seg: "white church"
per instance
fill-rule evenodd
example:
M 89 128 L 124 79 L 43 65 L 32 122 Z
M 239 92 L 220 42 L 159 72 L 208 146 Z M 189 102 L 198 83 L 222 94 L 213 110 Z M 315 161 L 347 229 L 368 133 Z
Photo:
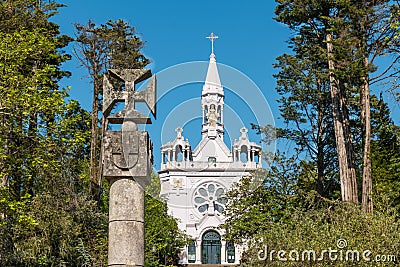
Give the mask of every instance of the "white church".
M 161 146 L 162 159 L 161 168 L 158 172 L 161 183 L 161 190 L 160 197 L 166 200 L 170 214 L 178 219 L 179 228 L 184 231 L 191 237 L 192 241 L 182 253 L 180 263 L 189 265 L 196 264 L 214 264 L 235 265 L 239 263 L 242 247 L 224 240 L 224 231 L 218 227 L 224 222 L 223 212 L 226 202 L 225 194 L 234 183 L 244 176 L 248 176 L 251 171 L 261 167 L 261 147 L 248 139 L 246 127 L 238 129 L 238 137 L 230 148 L 223 142 L 224 130 L 224 89 L 220 80 L 213 47 L 214 41 L 217 37 L 213 33 L 208 37 L 212 43 L 212 49 L 207 72 L 201 95 L 202 119 L 202 138 L 199 144 L 193 149 L 188 139 L 184 139 L 182 127 L 176 127 L 176 139 Z

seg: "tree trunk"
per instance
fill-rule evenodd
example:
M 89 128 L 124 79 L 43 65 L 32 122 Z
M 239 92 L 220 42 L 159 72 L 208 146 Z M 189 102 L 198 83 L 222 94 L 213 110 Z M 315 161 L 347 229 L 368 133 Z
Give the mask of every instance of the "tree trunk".
M 319 99 L 317 108 L 318 112 L 317 127 L 318 127 L 317 134 L 317 175 L 317 186 L 316 190 L 320 195 L 325 197 L 324 192 L 324 184 L 323 182 L 325 174 L 324 149 L 324 127 L 323 122 L 324 124 L 323 117 L 323 100 L 322 93 L 319 94 Z M 320 82 L 319 78 L 317 82 L 319 91 L 320 93 L 322 89 L 321 81 Z
M 370 152 L 371 130 L 371 126 L 370 103 L 370 93 L 368 72 L 367 71 L 363 79 L 364 83 L 361 90 L 361 112 L 364 135 L 363 164 L 363 177 L 362 200 L 362 208 L 365 212 L 369 212 L 369 213 L 373 211 L 373 204 L 371 196 L 372 190 L 372 184 L 371 161 Z M 364 57 L 364 67 L 367 68 L 369 63 L 368 57 Z
M 101 139 L 100 154 L 99 159 L 98 178 L 98 197 L 97 195 L 98 208 L 100 208 L 101 204 L 102 185 L 103 177 L 103 154 L 104 156 L 103 142 L 104 134 L 108 126 L 104 117 L 105 116 L 102 116 L 101 131 Z
M 29 120 L 28 133 L 28 139 L 26 140 L 34 140 L 35 143 L 38 129 L 38 115 L 39 114 L 35 113 L 30 116 Z M 34 182 L 36 179 L 36 175 L 37 175 L 35 166 L 31 166 L 31 173 L 27 178 L 26 176 L 26 180 L 24 183 L 26 189 L 31 196 L 34 196 Z M 33 163 L 28 160 L 27 161 L 28 166 Z M 24 147 L 24 150 L 29 150 L 32 148 Z M 31 152 L 27 152 L 30 153 L 34 153 L 33 151 Z
M 352 133 L 351 134 L 349 115 L 347 105 L 347 95 L 345 89 L 344 84 L 339 81 L 339 89 L 340 105 L 340 109 L 342 114 L 343 124 L 343 132 L 345 140 L 345 144 L 347 157 L 348 170 L 347 171 L 348 176 L 352 202 L 358 203 L 358 196 L 357 181 L 356 172 L 354 164 L 354 153 Z
M 356 185 L 356 181 L 352 178 L 352 174 L 351 169 L 348 161 L 349 157 L 346 142 L 345 132 L 343 122 L 343 114 L 341 108 L 343 106 L 341 102 L 342 101 L 340 92 L 338 79 L 336 77 L 334 72 L 335 70 L 335 64 L 333 60 L 334 55 L 333 53 L 332 34 L 327 32 L 326 36 L 327 50 L 328 62 L 330 85 L 330 90 L 332 102 L 332 107 L 334 127 L 336 144 L 336 148 L 338 156 L 340 175 L 342 201 L 358 203 L 357 194 L 357 185 L 354 189 L 354 182 Z
M 96 79 L 94 79 L 94 85 L 93 87 L 94 89 L 92 106 L 91 131 L 91 137 L 90 160 L 90 178 L 89 191 L 92 192 L 92 183 L 94 183 L 97 179 L 97 169 L 96 167 L 98 163 L 97 153 L 98 141 L 98 111 L 99 113 L 98 103 L 99 99 L 98 98 L 98 85 Z
M 3 115 L 1 124 L 2 130 L 1 132 L 3 136 L 4 140 L 4 156 L 1 160 L 1 162 L 0 169 L 4 171 L 6 168 L 7 162 L 7 158 L 10 152 L 9 150 L 10 134 L 10 130 L 6 128 L 7 126 L 8 115 Z M 0 187 L 7 186 L 9 185 L 9 175 L 8 170 L 4 172 L 5 174 L 3 175 Z
M 99 68 L 97 61 L 93 60 L 93 98 L 92 103 L 91 126 L 91 137 L 90 160 L 90 175 L 89 188 L 89 192 L 92 193 L 92 184 L 97 184 L 97 167 L 99 163 L 98 154 L 98 141 L 99 137 L 98 132 L 98 127 L 99 105 L 99 87 L 101 84 L 98 78 Z M 92 56 L 93 59 L 96 59 L 97 57 L 95 46 L 95 44 L 92 40 L 91 46 L 93 55 Z

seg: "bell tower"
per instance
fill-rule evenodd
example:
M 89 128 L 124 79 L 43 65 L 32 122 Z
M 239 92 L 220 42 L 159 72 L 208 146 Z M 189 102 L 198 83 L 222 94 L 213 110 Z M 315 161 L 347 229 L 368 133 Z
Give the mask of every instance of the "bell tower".
M 179 220 L 178 225 L 180 230 L 185 230 L 190 239 L 187 245 L 180 255 L 180 264 L 190 267 L 203 265 L 208 266 L 238 266 L 244 246 L 224 240 L 225 229 L 218 227 L 225 222 L 224 212 L 227 202 L 226 193 L 243 177 L 251 176 L 253 171 L 263 166 L 260 160 L 261 146 L 249 140 L 246 127 L 240 130 L 240 137 L 234 141 L 231 150 L 224 142 L 224 89 L 221 83 L 214 52 L 214 41 L 219 37 L 212 33 L 207 37 L 211 42 L 211 51 L 207 72 L 201 94 L 202 116 L 202 139 L 193 149 L 188 139 L 183 136 L 181 127 L 177 127 L 175 139 L 162 145 L 161 149 L 162 159 L 161 169 L 158 171 L 161 185 L 160 198 L 166 200 L 170 214 Z
M 220 79 L 216 62 L 216 57 L 214 53 L 214 41 L 219 38 L 213 32 L 207 37 L 211 42 L 211 52 L 209 64 L 206 78 L 203 86 L 202 93 L 202 119 L 203 117 L 202 126 L 202 137 L 204 138 L 209 137 L 207 138 L 215 139 L 218 135 L 218 137 L 222 138 L 224 133 L 223 124 L 224 93 L 223 87 L 222 87 Z

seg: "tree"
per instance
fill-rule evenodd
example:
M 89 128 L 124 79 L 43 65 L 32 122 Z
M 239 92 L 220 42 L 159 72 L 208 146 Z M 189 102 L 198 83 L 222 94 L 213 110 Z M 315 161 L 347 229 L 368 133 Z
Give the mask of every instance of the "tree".
M 39 32 L 22 30 L 9 34 L 0 33 L 3 42 L 0 46 L 0 68 L 2 72 L 0 83 L 2 115 L 7 115 L 7 119 L 0 130 L 8 133 L 8 153 L 1 152 L 1 156 L 4 160 L 1 171 L 2 176 L 8 177 L 8 181 L 1 191 L 1 235 L 4 242 L 1 246 L 2 255 L 8 255 L 1 258 L 1 266 L 17 266 L 23 263 L 33 265 L 42 265 L 46 266 L 63 262 L 74 262 L 78 238 L 84 239 L 86 245 L 95 243 L 94 246 L 98 246 L 96 238 L 89 238 L 89 232 L 103 231 L 103 237 L 107 230 L 98 226 L 104 224 L 104 215 L 92 213 L 93 204 L 85 198 L 84 179 L 80 178 L 84 172 L 86 152 L 85 146 L 89 138 L 88 125 L 88 114 L 74 101 L 67 104 L 63 101 L 66 94 L 63 90 L 59 90 L 53 75 L 57 73 L 56 66 L 46 62 L 46 58 L 57 57 L 56 43 Z M 27 67 L 33 60 L 41 60 L 38 68 L 27 77 Z M 3 145 L 6 141 L 2 134 L 0 141 Z M 36 119 L 32 121 L 32 113 Z M 35 123 L 33 129 L 31 123 Z
M 58 81 L 69 73 L 61 70 L 61 64 L 70 57 L 60 50 L 67 44 L 68 37 L 59 35 L 58 26 L 48 21 L 59 5 L 52 1 L 48 3 L 40 1 L 1 1 L 0 6 L 0 37 L 2 41 L 0 45 L 0 133 L 0 175 L 2 179 L 2 186 L 0 190 L 0 256 L 0 266 L 50 266 L 66 264 L 76 266 L 83 262 L 82 252 L 90 253 L 92 263 L 97 266 L 106 265 L 101 256 L 106 248 L 107 221 L 105 216 L 93 208 L 96 204 L 87 197 L 85 173 L 87 153 L 87 143 L 90 137 L 89 126 L 89 114 L 81 108 L 76 101 L 65 102 L 67 90 L 59 88 Z
M 318 62 L 323 62 L 325 67 L 319 66 L 319 70 L 326 73 L 325 77 L 328 81 L 330 91 L 333 123 L 335 135 L 337 156 L 340 175 L 342 198 L 345 201 L 358 202 L 352 143 L 351 142 L 352 138 L 350 132 L 348 108 L 346 105 L 346 95 L 343 87 L 343 83 L 339 82 L 336 71 L 336 66 L 333 48 L 331 27 L 329 19 L 333 14 L 335 8 L 334 4 L 328 1 L 315 1 L 311 0 L 306 2 L 283 0 L 278 0 L 278 5 L 275 12 L 277 21 L 287 24 L 293 31 L 298 32 L 306 38 L 309 38 L 308 42 L 314 45 L 308 47 L 320 52 L 318 55 L 319 59 Z M 326 80 L 321 81 L 325 84 Z
M 387 105 L 369 92 L 369 86 L 382 75 L 389 79 L 397 75 L 396 70 L 391 70 L 397 62 L 397 53 L 386 70 L 372 78 L 372 73 L 380 68 L 373 65 L 373 55 L 365 52 L 380 49 L 372 54 L 377 57 L 394 52 L 398 47 L 392 15 L 398 13 L 398 5 L 390 6 L 388 2 L 348 1 L 279 0 L 276 12 L 278 21 L 285 23 L 295 34 L 289 43 L 294 55 L 284 54 L 278 58 L 277 90 L 281 97 L 279 101 L 281 114 L 287 124 L 285 129 L 277 129 L 277 137 L 292 140 L 296 145 L 289 158 L 279 152 L 272 162 L 270 171 L 261 175 L 261 186 L 253 188 L 253 180 L 260 180 L 257 174 L 244 178 L 229 192 L 225 213 L 226 217 L 226 239 L 246 244 L 246 250 L 242 256 L 242 266 L 309 266 L 310 262 L 300 260 L 290 261 L 288 253 L 293 250 L 304 251 L 314 250 L 318 253 L 335 245 L 340 237 L 348 241 L 347 248 L 363 251 L 365 246 L 393 256 L 400 241 L 397 235 L 399 225 L 397 212 L 400 198 L 397 188 L 399 184 L 399 128 L 392 123 Z M 323 166 L 331 160 L 338 161 L 330 173 L 340 173 L 342 201 L 337 201 L 336 190 L 322 190 L 317 181 L 328 181 Z M 358 204 L 356 176 L 364 180 L 362 198 L 374 198 L 374 213 L 370 215 L 372 201 L 363 201 L 362 210 Z M 337 262 L 314 260 L 312 266 L 348 266 L 350 262 Z M 374 181 L 367 177 L 368 172 L 366 156 L 370 157 Z M 257 127 L 260 134 L 266 134 L 266 142 L 269 138 L 268 127 Z M 382 240 L 376 242 L 367 236 L 383 236 L 385 247 L 381 248 Z M 374 262 L 364 262 L 364 266 L 375 266 Z M 365 146 L 368 138 L 371 142 L 371 149 Z M 379 25 L 387 25 L 378 34 Z M 285 257 L 289 260 L 279 261 L 278 257 Z M 320 147 L 328 149 L 319 154 Z M 337 158 L 332 155 L 336 148 Z M 272 253 L 275 260 L 269 260 Z M 324 138 L 318 139 L 320 132 Z M 286 254 L 278 252 L 284 249 Z
M 300 167 L 293 156 L 288 158 L 284 153 L 278 153 L 275 155 L 271 155 L 271 166 L 269 171 L 255 171 L 251 176 L 242 178 L 226 195 L 228 201 L 224 211 L 226 218 L 225 222 L 221 227 L 226 230 L 225 238 L 238 244 L 242 244 L 250 240 L 258 233 L 266 231 L 269 223 L 281 220 L 284 212 L 293 208 L 297 205 L 298 200 L 296 196 L 299 192 L 298 181 L 299 176 L 298 171 Z
M 279 69 L 279 73 L 273 76 L 277 79 L 277 91 L 281 96 L 279 101 L 280 105 L 280 113 L 286 124 L 286 128 L 277 130 L 277 138 L 284 138 L 294 142 L 297 157 L 307 158 L 316 171 L 317 176 L 314 185 L 314 189 L 322 196 L 327 197 L 333 195 L 337 188 L 336 161 L 332 116 L 330 111 L 331 105 L 327 75 L 323 70 L 327 68 L 326 62 L 321 59 L 321 50 L 320 48 L 322 40 L 309 36 L 307 32 L 303 31 L 302 34 L 291 39 L 290 43 L 296 55 L 285 54 L 277 58 L 278 62 L 273 66 Z M 269 129 L 259 128 L 263 134 Z
M 2 1 L 0 4 L 0 17 L 1 21 L 0 32 L 4 34 L 5 42 L 10 41 L 19 42 L 18 38 L 22 38 L 26 31 L 33 31 L 41 35 L 37 40 L 44 40 L 45 44 L 42 44 L 38 51 L 30 50 L 35 43 L 28 44 L 22 41 L 21 46 L 14 47 L 17 44 L 3 44 L 2 63 L 5 64 L 2 70 L 2 88 L 11 88 L 18 91 L 26 82 L 36 79 L 36 83 L 24 85 L 30 86 L 31 92 L 36 92 L 32 86 L 39 86 L 39 82 L 45 82 L 47 87 L 39 88 L 43 92 L 50 91 L 58 79 L 68 74 L 68 72 L 62 71 L 59 67 L 61 63 L 67 60 L 69 56 L 55 51 L 65 46 L 69 40 L 68 36 L 59 35 L 58 26 L 48 21 L 48 19 L 56 10 L 60 5 L 53 2 L 47 3 L 30 0 L 28 1 Z M 8 164 L 7 159 L 11 157 L 11 149 L 17 137 L 13 136 L 13 130 L 9 127 L 15 122 L 14 118 L 18 118 L 21 122 L 17 124 L 22 130 L 22 118 L 29 120 L 29 128 L 29 136 L 34 136 L 37 129 L 37 121 L 44 118 L 44 115 L 34 110 L 31 105 L 22 117 L 20 110 L 24 107 L 24 102 L 17 111 L 12 104 L 12 98 L 9 99 L 5 98 L 0 108 L 1 112 L 1 117 L 2 135 L 5 136 L 3 153 L 5 154 L 0 163 L 5 169 Z M 8 185 L 11 178 L 9 174 L 3 173 L 1 185 Z M 18 81 L 10 79 L 8 82 L 6 78 L 10 76 L 15 77 L 16 72 L 24 77 Z M 47 70 L 48 76 L 44 73 L 40 73 L 41 69 L 45 69 L 48 65 L 54 69 Z M 53 93 L 55 97 L 63 92 L 57 91 Z M 28 45 L 23 52 L 21 50 L 23 45 Z M 42 97 L 51 97 L 50 93 Z M 32 55 L 27 55 L 27 51 L 32 52 Z M 51 113 L 46 113 L 47 120 Z M 6 96 L 10 96 L 15 92 L 11 92 Z M 12 67 L 17 68 L 14 73 Z M 20 56 L 15 52 L 21 52 Z M 47 46 L 51 41 L 51 46 Z M 21 61 L 25 61 L 23 66 Z M 15 48 L 14 52 L 10 49 Z M 9 59 L 10 64 L 6 63 Z M 15 99 L 21 99 L 20 96 Z
M 342 267 L 349 266 L 377 266 L 373 256 L 365 254 L 363 259 L 363 252 L 367 250 L 382 255 L 387 255 L 386 264 L 396 265 L 394 257 L 389 255 L 396 255 L 400 240 L 398 233 L 399 222 L 396 218 L 397 214 L 389 206 L 376 208 L 373 216 L 360 210 L 358 206 L 340 201 L 315 200 L 315 196 L 311 195 L 308 202 L 307 209 L 299 208 L 292 210 L 287 210 L 282 220 L 275 222 L 266 222 L 265 231 L 260 231 L 248 241 L 247 249 L 242 256 L 241 266 L 272 266 L 276 267 L 287 266 L 305 267 L 310 266 L 338 266 Z M 380 236 L 379 241 L 374 237 Z
M 102 184 L 102 173 L 100 161 L 101 153 L 99 146 L 101 136 L 106 126 L 102 118 L 101 129 L 99 129 L 99 117 L 101 108 L 102 90 L 102 77 L 107 70 L 113 68 L 119 69 L 130 68 L 142 68 L 150 62 L 140 51 L 143 47 L 143 43 L 136 34 L 135 29 L 126 22 L 122 20 L 110 21 L 97 27 L 91 20 L 86 25 L 76 24 L 76 45 L 74 54 L 87 70 L 93 86 L 91 134 L 90 165 L 90 176 L 91 182 L 98 184 L 98 195 L 99 201 Z
M 319 62 L 325 61 L 327 66 L 320 65 L 322 71 L 328 74 L 332 106 L 332 113 L 334 126 L 343 200 L 358 203 L 356 173 L 356 162 L 355 147 L 359 145 L 353 134 L 362 133 L 363 141 L 363 208 L 367 211 L 372 211 L 372 203 L 370 197 L 372 182 L 370 162 L 370 138 L 371 134 L 370 119 L 370 93 L 369 87 L 372 81 L 395 77 L 398 73 L 392 69 L 399 59 L 396 55 L 388 68 L 384 70 L 374 78 L 370 78 L 369 74 L 376 70 L 373 64 L 375 59 L 389 53 L 398 53 L 398 30 L 393 26 L 397 20 L 398 4 L 389 4 L 389 1 L 366 1 L 360 2 L 348 0 L 334 1 L 300 1 L 278 0 L 278 5 L 276 9 L 277 20 L 288 25 L 295 32 L 307 40 L 306 44 L 313 42 L 315 51 L 326 51 L 320 54 Z M 352 102 L 360 95 L 360 107 L 352 114 Z M 360 127 L 353 123 L 354 114 L 360 114 Z
M 145 266 L 153 267 L 163 266 L 173 264 L 177 265 L 179 252 L 187 243 L 187 238 L 185 234 L 179 230 L 177 220 L 168 214 L 168 209 L 166 203 L 157 198 L 153 197 L 159 195 L 160 191 L 160 182 L 158 176 L 152 172 L 151 179 L 151 184 L 146 188 L 145 205 L 145 238 L 146 242 L 145 247 Z M 170 262 L 166 262 L 168 257 Z
M 373 184 L 373 197 L 374 201 L 386 201 L 399 211 L 400 209 L 400 193 L 398 189 L 400 185 L 400 128 L 394 124 L 390 117 L 390 113 L 386 103 L 385 104 L 381 96 L 379 100 L 372 99 L 371 103 L 378 102 L 376 105 L 379 109 L 379 113 L 372 113 L 373 120 L 372 125 L 373 133 L 372 131 L 371 152 L 372 170 L 374 179 Z
M 392 70 L 400 58 L 398 54 L 400 50 L 398 34 L 400 31 L 392 26 L 398 22 L 398 17 L 394 16 L 399 12 L 399 5 L 389 5 L 390 1 L 365 1 L 361 3 L 353 1 L 349 6 L 351 17 L 355 25 L 353 31 L 355 36 L 359 42 L 357 45 L 363 73 L 361 77 L 360 93 L 361 103 L 361 117 L 363 136 L 363 172 L 362 203 L 363 210 L 367 212 L 372 212 L 373 207 L 371 194 L 372 190 L 371 148 L 371 114 L 370 85 L 379 80 L 383 80 L 395 77 L 400 73 Z M 393 60 L 388 64 L 390 65 L 375 77 L 370 77 L 370 73 L 374 72 L 375 67 L 374 62 L 381 56 L 394 55 Z

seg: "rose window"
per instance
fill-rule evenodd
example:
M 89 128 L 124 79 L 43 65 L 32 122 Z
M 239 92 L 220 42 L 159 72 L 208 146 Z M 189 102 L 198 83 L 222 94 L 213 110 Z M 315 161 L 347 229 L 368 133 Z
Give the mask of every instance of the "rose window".
M 199 186 L 196 190 L 194 194 L 194 205 L 197 210 L 202 214 L 210 210 L 213 212 L 215 211 L 222 212 L 226 203 L 225 192 L 225 188 L 221 185 L 217 183 L 211 182 L 207 182 L 209 183 L 204 183 Z

